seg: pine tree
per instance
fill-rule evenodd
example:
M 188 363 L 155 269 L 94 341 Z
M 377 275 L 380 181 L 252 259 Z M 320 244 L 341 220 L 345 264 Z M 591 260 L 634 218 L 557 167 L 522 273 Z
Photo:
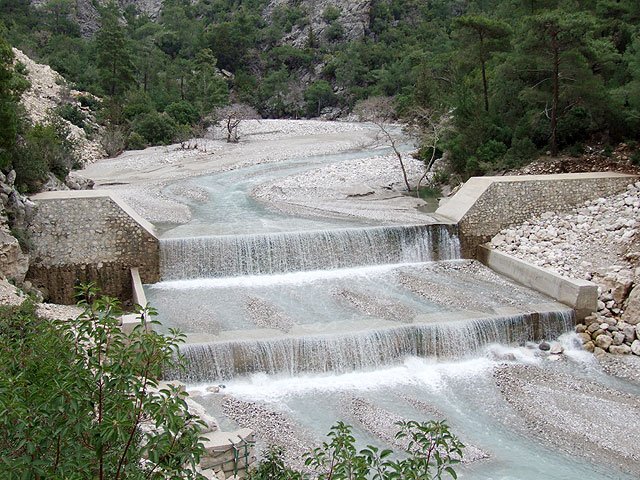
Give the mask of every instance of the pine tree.
M 489 91 L 487 75 L 487 63 L 490 59 L 494 51 L 503 50 L 508 46 L 508 38 L 510 34 L 510 28 L 506 23 L 478 15 L 469 15 L 458 18 L 455 22 L 460 37 L 464 44 L 464 48 L 472 58 L 480 64 L 482 80 L 484 105 L 485 111 L 489 112 Z
M 111 3 L 102 13 L 101 19 L 102 25 L 96 36 L 97 58 L 97 66 L 102 86 L 105 93 L 112 97 L 124 94 L 133 81 L 133 65 L 125 34 L 125 29 L 120 25 L 117 13 L 117 7 Z

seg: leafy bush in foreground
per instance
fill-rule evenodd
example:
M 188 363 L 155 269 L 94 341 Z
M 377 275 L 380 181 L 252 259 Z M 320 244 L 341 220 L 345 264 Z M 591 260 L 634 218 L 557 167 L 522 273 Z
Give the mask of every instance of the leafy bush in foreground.
M 183 393 L 172 387 L 158 389 L 158 379 L 164 369 L 175 366 L 174 353 L 183 337 L 175 331 L 166 336 L 147 329 L 154 322 L 148 319 L 154 312 L 148 309 L 140 309 L 140 323 L 128 337 L 119 328 L 120 309 L 116 300 L 106 297 L 98 298 L 92 286 L 83 288 L 84 300 L 78 304 L 85 310 L 75 321 L 53 322 L 37 318 L 32 304 L 25 302 L 21 307 L 0 307 L 0 479 L 13 479 L 185 479 L 198 478 L 195 467 L 203 448 L 199 441 L 199 420 L 188 413 Z
M 361 479 L 384 480 L 435 480 L 447 475 L 454 479 L 458 478 L 453 466 L 460 462 L 464 445 L 450 431 L 446 422 L 431 421 L 427 422 L 408 421 L 398 423 L 400 430 L 396 435 L 397 439 L 406 441 L 407 457 L 394 461 L 392 450 L 381 450 L 373 446 L 368 446 L 358 452 L 355 443 L 355 438 L 352 434 L 351 427 L 341 422 L 332 427 L 328 435 L 329 440 L 320 447 L 305 455 L 305 464 L 311 473 L 298 472 L 287 467 L 283 459 L 283 451 L 278 447 L 271 447 L 260 464 L 250 475 L 250 480 L 302 480 L 315 477 L 320 480 L 356 480 Z

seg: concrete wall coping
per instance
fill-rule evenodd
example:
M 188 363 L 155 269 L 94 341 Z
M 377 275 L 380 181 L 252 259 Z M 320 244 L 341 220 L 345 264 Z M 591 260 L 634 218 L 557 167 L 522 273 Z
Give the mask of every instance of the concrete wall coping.
M 447 202 L 436 210 L 435 214 L 448 219 L 455 223 L 460 222 L 463 218 L 472 208 L 490 186 L 496 183 L 521 183 L 535 181 L 564 181 L 592 179 L 615 178 L 628 178 L 630 182 L 634 181 L 637 177 L 632 175 L 614 172 L 590 172 L 586 173 L 574 173 L 542 175 L 502 176 L 473 177 L 469 179 L 455 195 Z
M 479 260 L 494 271 L 522 285 L 526 286 L 551 297 L 558 301 L 576 310 L 576 315 L 579 321 L 597 310 L 598 288 L 596 284 L 585 280 L 568 278 L 510 255 L 482 245 L 478 249 Z
M 58 191 L 44 192 L 30 196 L 31 200 L 38 202 L 39 201 L 59 200 L 80 199 L 109 198 L 114 202 L 128 215 L 154 238 L 158 238 L 154 225 L 145 219 L 134 210 L 119 196 L 114 192 L 110 190 L 67 190 L 63 191 Z
M 139 268 L 135 267 L 136 268 L 131 268 L 131 275 L 133 298 L 133 302 L 143 307 L 146 307 L 148 303 L 146 297 L 140 275 Z

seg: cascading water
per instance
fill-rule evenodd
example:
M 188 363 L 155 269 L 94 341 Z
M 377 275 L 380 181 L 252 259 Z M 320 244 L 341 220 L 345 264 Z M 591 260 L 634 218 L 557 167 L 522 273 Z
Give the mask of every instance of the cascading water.
M 267 275 L 290 272 L 400 263 L 412 263 L 459 258 L 460 247 L 454 226 L 439 225 L 380 227 L 251 235 L 198 237 L 194 238 L 164 239 L 161 243 L 161 267 L 163 280 L 169 280 L 248 275 Z
M 384 367 L 409 356 L 428 357 L 462 357 L 476 353 L 482 348 L 493 343 L 510 344 L 555 337 L 569 329 L 573 321 L 573 310 L 554 312 L 530 313 L 505 317 L 482 318 L 431 324 L 422 324 L 364 331 L 353 334 L 340 334 L 243 341 L 243 340 L 189 345 L 182 350 L 188 367 L 185 373 L 174 372 L 174 376 L 188 382 L 210 382 L 230 379 L 244 374 L 262 372 L 271 374 L 284 373 L 292 376 L 302 373 L 342 373 L 351 371 Z
M 459 260 L 460 248 L 454 226 L 435 224 L 423 226 L 400 226 L 342 229 L 271 234 L 167 239 L 162 242 L 163 283 L 148 290 L 152 302 L 176 321 L 173 325 L 187 331 L 190 341 L 182 350 L 188 365 L 185 373 L 174 372 L 174 376 L 193 382 L 226 380 L 240 375 L 261 372 L 294 375 L 304 372 L 342 372 L 383 367 L 409 356 L 460 357 L 472 355 L 490 343 L 519 343 L 559 335 L 570 328 L 572 311 L 530 291 L 525 291 L 493 274 L 475 262 Z
M 476 262 L 459 259 L 459 244 L 454 227 L 442 225 L 374 227 L 367 223 L 289 217 L 259 208 L 247 193 L 262 181 L 285 175 L 291 170 L 257 166 L 198 180 L 198 185 L 211 193 L 210 202 L 193 209 L 194 222 L 173 230 L 161 243 L 163 283 L 146 287 L 148 299 L 158 310 L 164 327 L 178 327 L 187 334 L 187 344 L 180 349 L 187 361 L 186 371 L 170 372 L 171 377 L 187 380 L 189 391 L 200 391 L 199 401 L 229 429 L 250 427 L 263 439 L 287 436 L 294 445 L 301 441 L 294 429 L 285 435 L 260 412 L 278 411 L 321 442 L 330 426 L 340 419 L 354 425 L 354 435 L 383 449 L 392 445 L 372 437 L 386 410 L 395 418 L 449 420 L 453 430 L 468 445 L 478 445 L 490 458 L 460 467 L 462 479 L 534 480 L 541 478 L 599 480 L 612 472 L 578 462 L 575 457 L 550 449 L 513 427 L 522 423 L 496 388 L 494 369 L 497 363 L 551 365 L 538 348 L 504 346 L 557 337 L 572 328 L 574 312 L 540 294 L 505 280 Z M 549 397 L 548 406 L 562 407 L 553 390 L 542 384 L 524 395 Z M 208 394 L 207 385 L 224 380 L 226 395 Z M 370 404 L 375 415 L 365 419 L 359 405 Z M 571 364 L 573 354 L 568 340 L 566 360 L 552 365 Z M 221 402 L 239 401 L 235 416 Z M 218 236 L 180 238 L 176 236 L 208 234 Z M 252 401 L 262 406 L 256 415 Z M 615 478 L 636 478 L 619 473 Z M 279 430 L 269 437 L 269 428 Z

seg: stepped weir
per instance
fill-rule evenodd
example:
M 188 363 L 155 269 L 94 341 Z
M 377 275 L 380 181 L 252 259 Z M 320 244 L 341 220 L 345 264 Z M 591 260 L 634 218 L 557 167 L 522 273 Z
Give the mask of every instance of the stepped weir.
M 541 295 L 504 280 L 476 262 L 460 259 L 460 246 L 454 226 L 437 224 L 419 226 L 393 226 L 323 230 L 268 234 L 165 239 L 160 242 L 162 283 L 147 288 L 152 303 L 158 306 L 163 324 L 179 327 L 188 334 L 188 343 L 181 350 L 187 361 L 187 370 L 171 375 L 189 382 L 214 382 L 256 372 L 291 375 L 307 372 L 335 373 L 378 368 L 398 362 L 407 356 L 466 357 L 493 343 L 518 344 L 560 335 L 571 328 L 574 311 Z
M 172 239 L 161 240 L 161 268 L 163 280 L 169 280 L 248 275 L 267 275 L 300 271 L 347 268 L 360 266 L 419 262 L 454 259 L 460 257 L 460 247 L 454 226 L 437 224 L 420 226 L 399 226 L 341 229 L 251 235 L 219 236 Z

